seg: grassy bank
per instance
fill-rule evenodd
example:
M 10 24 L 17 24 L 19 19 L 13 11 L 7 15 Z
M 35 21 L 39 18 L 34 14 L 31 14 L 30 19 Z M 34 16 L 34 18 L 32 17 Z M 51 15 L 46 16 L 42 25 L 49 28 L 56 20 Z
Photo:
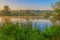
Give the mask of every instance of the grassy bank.
M 28 24 L 27 27 L 25 26 L 20 25 L 22 26 L 18 26 L 18 22 L 17 24 L 4 24 L 3 27 L 0 28 L 0 40 L 60 40 L 60 26 L 52 26 L 49 28 L 47 27 L 42 31 L 36 27 L 34 28 L 32 28 L 31 24 Z

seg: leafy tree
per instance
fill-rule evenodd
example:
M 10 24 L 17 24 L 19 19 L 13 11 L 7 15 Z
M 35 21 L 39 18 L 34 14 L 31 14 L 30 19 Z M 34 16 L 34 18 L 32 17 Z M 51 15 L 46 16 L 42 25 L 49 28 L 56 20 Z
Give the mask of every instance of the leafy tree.
M 58 17 L 59 20 L 60 18 L 59 19 L 60 13 L 60 1 L 56 2 L 53 6 L 54 11 L 58 14 L 55 15 Z
M 59 20 L 60 22 L 60 1 L 56 2 L 55 5 L 54 3 L 52 7 L 53 9 L 56 13 L 53 18 L 56 19 L 55 21 Z
M 52 5 L 54 6 L 52 6 L 55 12 L 59 14 L 60 14 L 60 1 L 59 1 L 54 4 Z
M 3 13 L 4 11 L 4 15 L 8 15 L 6 16 L 10 15 L 10 11 L 11 12 L 9 7 L 10 6 L 6 5 L 4 7 Z

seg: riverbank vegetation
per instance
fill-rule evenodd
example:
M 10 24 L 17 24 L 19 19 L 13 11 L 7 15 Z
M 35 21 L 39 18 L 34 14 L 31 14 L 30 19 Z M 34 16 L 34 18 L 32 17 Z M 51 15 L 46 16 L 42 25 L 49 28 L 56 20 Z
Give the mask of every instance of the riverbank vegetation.
M 21 21 L 20 26 L 18 22 L 16 24 L 14 24 L 10 22 L 10 18 L 7 17 L 7 18 L 3 19 L 5 22 L 2 26 L 0 26 L 0 40 L 60 40 L 60 24 L 59 25 L 53 25 L 49 27 L 47 26 L 44 28 L 44 30 L 41 30 L 40 28 L 37 27 L 37 26 L 35 26 L 33 28 L 32 23 L 30 23 L 28 22 L 27 25 L 26 24 L 24 24 Z M 50 16 L 53 16 L 53 18 L 52 19 L 53 21 L 51 21 L 55 23 L 56 21 L 59 21 L 59 23 L 60 23 L 60 14 L 59 14 L 60 13 L 60 6 L 59 5 L 60 5 L 60 1 L 53 5 L 53 8 L 56 13 L 55 13 L 55 15 L 54 14 L 50 14 L 50 12 L 46 12 L 46 13 L 49 13 L 49 14 L 46 14 L 44 13 L 44 14 L 38 14 L 38 12 L 37 13 L 33 10 L 32 12 L 31 10 L 27 10 L 26 11 L 25 10 L 23 11 L 21 10 L 17 13 L 14 11 L 16 13 L 13 13 L 13 12 L 12 13 L 10 9 L 9 6 L 6 5 L 6 6 L 4 6 L 4 10 L 3 11 L 1 11 L 2 13 L 0 15 L 3 15 L 3 16 L 11 16 L 11 15 L 13 16 L 16 15 L 16 16 L 29 16 L 30 15 L 30 16 L 40 16 L 43 15 L 45 18 L 49 19 Z M 29 18 L 27 18 L 27 21 L 29 21 Z M 59 5 L 58 5 L 59 4 Z M 40 12 L 39 12 L 40 13 Z
M 42 31 L 38 28 L 36 27 L 32 28 L 31 24 L 26 25 L 28 26 L 23 25 L 25 26 L 20 25 L 19 27 L 18 23 L 14 24 L 10 24 L 12 23 L 8 24 L 4 24 L 3 27 L 0 27 L 0 40 L 60 40 L 60 26 L 55 26 L 47 27 Z
M 5 20 L 5 24 L 4 22 L 3 26 L 0 26 L 0 40 L 60 40 L 60 24 L 59 26 L 57 25 L 48 27 L 47 25 L 43 30 L 42 30 L 36 26 L 33 27 L 31 21 L 30 23 L 28 19 L 27 22 L 28 20 L 27 25 L 21 22 L 19 25 L 18 21 L 16 24 L 11 23 L 8 19 L 7 21 L 8 18 L 7 18 L 3 20 Z

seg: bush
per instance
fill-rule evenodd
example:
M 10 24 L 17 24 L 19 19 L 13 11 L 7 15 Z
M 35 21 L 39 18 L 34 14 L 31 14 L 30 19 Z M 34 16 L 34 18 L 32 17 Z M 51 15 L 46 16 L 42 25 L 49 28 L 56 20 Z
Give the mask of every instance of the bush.
M 51 26 L 50 28 L 46 28 L 42 31 L 39 30 L 41 29 L 35 28 L 30 28 L 33 26 L 29 25 L 31 26 L 27 25 L 27 27 L 25 26 L 18 26 L 18 24 L 4 24 L 6 25 L 2 25 L 4 26 L 0 28 L 0 40 L 60 40 L 60 26 Z

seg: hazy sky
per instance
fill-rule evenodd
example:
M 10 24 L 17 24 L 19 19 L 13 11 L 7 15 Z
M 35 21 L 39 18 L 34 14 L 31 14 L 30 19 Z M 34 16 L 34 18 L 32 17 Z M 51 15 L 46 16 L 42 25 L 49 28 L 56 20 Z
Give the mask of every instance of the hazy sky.
M 35 9 L 44 10 L 48 10 L 53 9 L 51 7 L 51 3 L 54 3 L 58 0 L 0 0 L 0 10 L 4 8 L 3 7 L 4 5 L 8 5 L 12 10 L 20 10 L 31 9 Z

